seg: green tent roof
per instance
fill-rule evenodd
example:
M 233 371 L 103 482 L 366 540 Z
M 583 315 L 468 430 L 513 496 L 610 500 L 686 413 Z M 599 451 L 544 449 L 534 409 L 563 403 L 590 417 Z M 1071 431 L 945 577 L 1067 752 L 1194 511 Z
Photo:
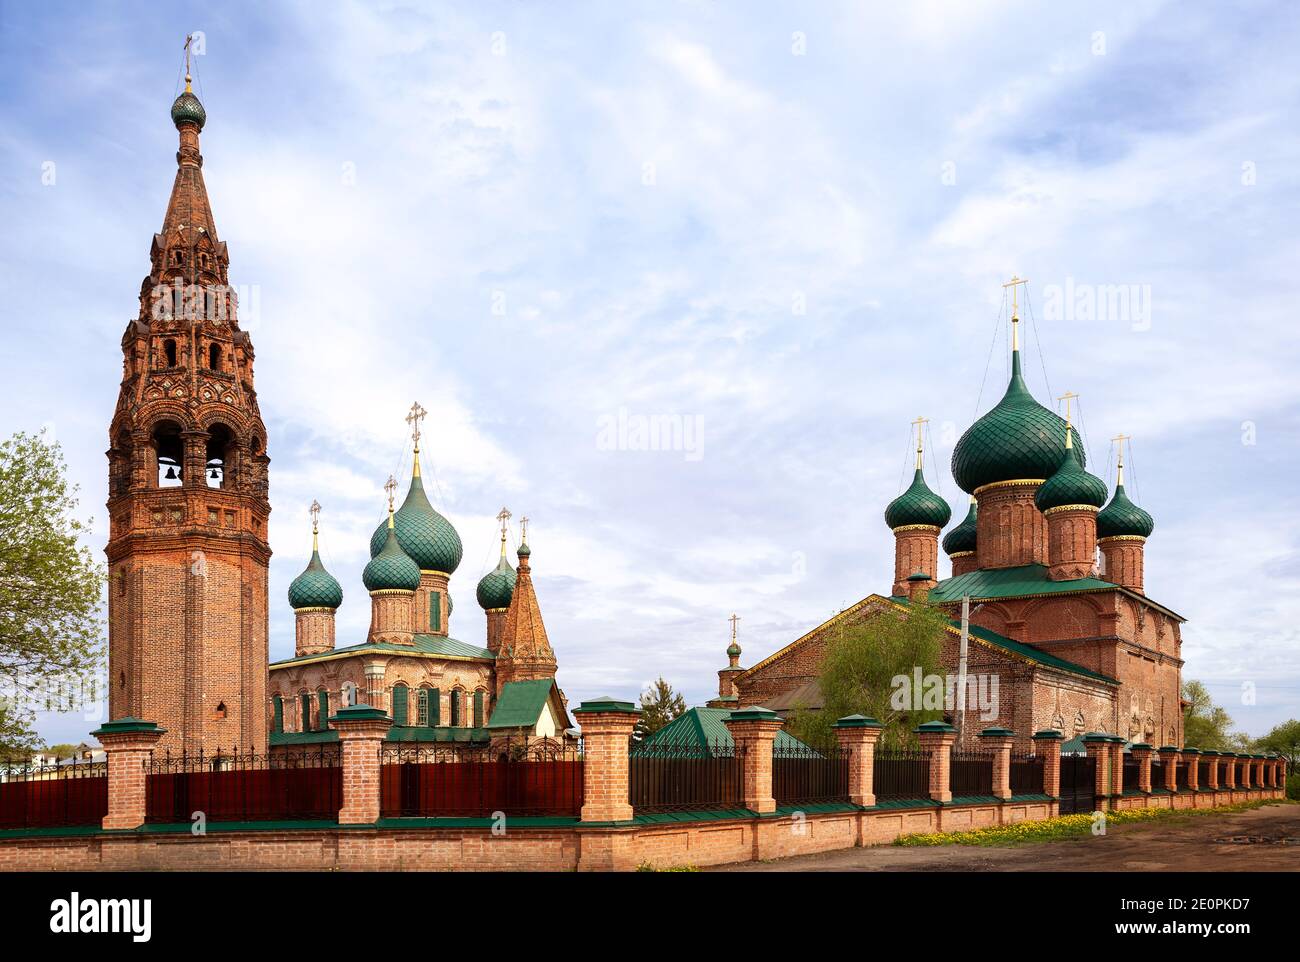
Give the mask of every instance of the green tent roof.
M 427 634 L 416 634 L 412 645 L 361 643 L 318 654 L 304 655 L 273 662 L 269 667 L 274 668 L 312 660 L 380 653 L 401 655 L 405 654 L 438 655 L 460 659 L 472 659 L 495 660 L 495 655 L 487 649 L 465 643 L 446 636 Z
M 535 726 L 549 697 L 554 684 L 553 679 L 546 678 L 516 682 L 508 682 L 503 686 L 500 696 L 497 700 L 487 727 L 491 729 L 514 728 L 530 728 Z
M 732 713 L 731 709 L 699 707 L 690 709 L 661 729 L 643 739 L 641 744 L 667 744 L 706 747 L 720 747 L 729 748 L 734 744 L 724 721 Z M 774 750 L 807 749 L 807 745 L 784 731 L 779 731 L 775 739 Z

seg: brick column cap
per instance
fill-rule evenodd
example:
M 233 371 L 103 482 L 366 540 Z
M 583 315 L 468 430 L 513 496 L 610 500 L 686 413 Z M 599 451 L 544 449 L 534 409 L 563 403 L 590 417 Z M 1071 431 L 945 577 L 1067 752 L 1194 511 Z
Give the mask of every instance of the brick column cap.
M 953 726 L 941 721 L 931 721 L 919 725 L 914 731 L 919 734 L 955 734 L 956 730 Z
M 884 727 L 877 719 L 859 714 L 852 714 L 841 718 L 832 724 L 832 728 L 874 728 L 879 729 Z
M 1152 751 L 1153 747 L 1149 744 L 1145 743 L 1133 743 L 1130 747 L 1131 751 L 1135 752 L 1140 751 Z
M 1031 736 L 1033 740 L 1047 740 L 1064 741 L 1064 736 L 1060 731 L 1052 729 L 1046 729 L 1035 733 Z
M 1172 746 L 1163 746 L 1158 749 L 1159 753 L 1163 755 L 1177 754 L 1180 750 L 1176 747 Z
M 997 727 L 990 727 L 979 732 L 978 737 L 985 738 L 1003 738 L 1014 737 L 1014 731 L 1005 728 Z
M 764 707 L 751 705 L 751 706 L 730 712 L 726 720 L 739 722 L 748 721 L 777 721 L 781 720 L 777 713 Z
M 1125 742 L 1125 739 L 1105 733 L 1097 732 L 1090 732 L 1083 736 L 1084 743 L 1104 743 Z
M 156 723 L 130 716 L 126 716 L 119 719 L 107 722 L 98 729 L 89 733 L 102 741 L 104 736 L 154 734 L 160 736 L 168 731 Z
M 392 719 L 381 709 L 363 704 L 358 704 L 341 708 L 327 719 L 331 723 L 362 721 L 387 721 L 391 723 Z
M 643 713 L 632 702 L 619 700 L 609 696 L 605 696 L 583 702 L 572 712 L 576 714 L 615 713 L 625 713 L 639 715 Z
M 1183 755 L 1199 755 L 1204 754 L 1201 750 L 1194 748 L 1185 748 L 1181 750 Z

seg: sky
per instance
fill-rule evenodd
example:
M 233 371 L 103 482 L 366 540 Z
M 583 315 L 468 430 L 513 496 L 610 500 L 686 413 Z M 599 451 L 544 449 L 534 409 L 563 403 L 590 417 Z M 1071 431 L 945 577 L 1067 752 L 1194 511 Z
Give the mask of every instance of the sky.
M 1256 735 L 1300 713 L 1298 451 L 1300 123 L 1299 8 L 1292 4 L 1050 3 L 407 3 L 37 4 L 0 2 L 0 385 L 0 434 L 44 429 L 62 444 L 99 557 L 106 537 L 107 433 L 121 374 L 120 346 L 175 174 L 176 133 L 167 112 L 180 87 L 184 35 L 202 32 L 195 85 L 209 116 L 201 140 L 208 193 L 257 357 L 257 386 L 271 461 L 270 657 L 292 655 L 294 622 L 284 592 L 310 555 L 309 503 L 320 500 L 322 556 L 344 587 L 338 644 L 362 642 L 370 615 L 361 577 L 369 534 L 384 515 L 383 480 L 411 470 L 405 411 L 417 400 L 430 412 L 420 451 L 432 500 L 461 533 L 466 556 L 452 579 L 452 637 L 481 644 L 486 631 L 473 586 L 497 559 L 496 512 L 527 515 L 535 585 L 568 699 L 634 696 L 660 674 L 698 705 L 715 693 L 735 611 L 744 665 L 754 663 L 866 595 L 890 589 L 893 545 L 881 512 L 909 481 L 911 419 L 930 417 L 926 477 L 963 518 L 966 500 L 946 467 L 956 438 L 1002 394 L 1009 363 L 1003 282 L 1028 277 L 1025 371 L 1039 401 L 1077 391 L 1091 467 L 1113 481 L 1112 435 L 1133 435 L 1128 491 L 1157 521 L 1146 549 L 1146 593 L 1183 616 L 1184 679 L 1203 679 L 1240 729 Z M 41 713 L 38 730 L 50 742 L 81 740 L 102 718 Z M 657 446 L 640 443 L 649 423 L 674 426 Z

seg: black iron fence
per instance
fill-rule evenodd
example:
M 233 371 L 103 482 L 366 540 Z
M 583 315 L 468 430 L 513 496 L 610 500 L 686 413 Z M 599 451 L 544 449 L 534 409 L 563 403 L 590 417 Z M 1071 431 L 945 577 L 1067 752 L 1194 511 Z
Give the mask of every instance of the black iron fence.
M 1044 778 L 1045 758 L 1031 754 L 1012 754 L 1010 765 L 1010 789 L 1013 795 L 1040 794 L 1044 792 Z
M 1165 761 L 1158 756 L 1153 755 L 1151 762 L 1150 779 L 1150 783 L 1152 791 L 1161 791 L 1165 790 Z
M 1210 783 L 1210 768 L 1212 763 L 1208 760 L 1202 758 L 1197 760 L 1198 770 L 1198 787 L 1203 789 L 1208 787 Z
M 877 747 L 873 761 L 873 793 L 878 801 L 914 799 L 926 799 L 930 797 L 930 752 L 922 750 Z
M 108 780 L 106 762 L 71 761 L 63 764 L 51 765 L 12 764 L 0 762 L 0 829 L 35 828 L 98 825 L 108 812 Z
M 839 748 L 817 751 L 805 745 L 787 745 L 773 751 L 773 796 L 778 806 L 809 805 L 823 803 L 847 802 L 849 798 L 849 753 Z
M 578 817 L 583 803 L 583 759 L 576 747 L 554 743 L 531 744 L 520 743 L 478 747 L 455 745 L 415 746 L 394 745 L 381 748 L 381 817 L 456 817 L 489 818 L 501 813 L 509 817 Z
M 743 807 L 743 775 L 744 751 L 730 742 L 676 744 L 653 742 L 634 743 L 629 750 L 629 799 L 635 813 L 652 813 L 733 809 Z
M 1122 782 L 1121 791 L 1134 791 L 1140 789 L 1141 759 L 1125 754 L 1122 765 Z
M 954 797 L 989 796 L 993 793 L 993 755 L 989 752 L 972 750 L 952 753 L 950 761 L 950 792 Z
M 1180 791 L 1188 789 L 1188 766 L 1189 764 L 1187 760 L 1182 760 L 1177 765 L 1175 776 L 1176 782 L 1176 788 Z
M 212 822 L 320 819 L 336 819 L 342 803 L 342 771 L 338 745 L 320 749 L 276 752 L 269 754 L 235 749 L 193 754 L 154 754 L 146 780 L 146 821 L 153 823 L 190 822 L 197 812 Z

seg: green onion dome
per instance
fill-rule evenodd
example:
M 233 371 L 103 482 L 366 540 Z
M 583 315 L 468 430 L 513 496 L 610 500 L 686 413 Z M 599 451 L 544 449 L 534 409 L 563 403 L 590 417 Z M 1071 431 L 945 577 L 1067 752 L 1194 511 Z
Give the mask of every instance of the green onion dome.
M 1011 380 L 1002 399 L 963 434 L 954 449 L 951 462 L 953 475 L 960 488 L 970 494 L 991 483 L 1023 479 L 1042 480 L 1051 476 L 1061 464 L 1065 451 L 1064 441 L 1066 426 L 1064 419 L 1038 403 L 1031 394 L 1022 376 L 1019 351 L 1014 351 Z M 1081 464 L 1086 465 L 1086 458 L 1081 448 L 1082 440 L 1076 429 L 1070 428 Z
M 1105 504 L 1107 492 L 1105 483 L 1099 478 L 1087 472 L 1079 462 L 1075 448 L 1069 444 L 1059 467 L 1038 489 L 1035 495 L 1035 504 L 1040 511 L 1045 512 L 1053 508 L 1071 505 L 1086 505 L 1098 508 Z
M 485 610 L 509 608 L 518 575 L 505 557 L 504 546 L 498 565 L 478 582 L 476 594 L 479 605 Z
M 363 573 L 363 582 L 368 591 L 393 590 L 414 591 L 419 588 L 421 579 L 419 565 L 404 552 L 395 533 L 395 528 L 385 523 L 386 538 L 380 549 L 365 566 Z
M 528 558 L 531 554 L 531 550 L 526 543 L 521 543 L 520 547 L 517 550 L 517 555 L 521 558 Z
M 1148 537 L 1154 529 L 1154 521 L 1150 514 L 1136 505 L 1127 497 L 1123 483 L 1120 480 L 1110 501 L 1099 513 L 1097 519 L 1097 538 L 1120 536 L 1133 536 Z
M 967 516 L 945 536 L 942 543 L 943 549 L 949 555 L 965 552 L 974 552 L 977 547 L 977 516 L 978 506 L 972 497 Z
M 188 89 L 176 98 L 171 108 L 171 118 L 177 127 L 184 123 L 194 123 L 201 131 L 206 121 L 206 111 L 201 103 L 191 90 Z
M 449 521 L 432 507 L 423 488 L 417 460 L 406 499 L 394 515 L 394 524 L 397 540 L 404 552 L 424 571 L 437 571 L 452 574 L 461 562 L 463 551 L 461 539 Z M 386 521 L 376 529 L 370 541 L 371 557 L 377 556 L 386 542 Z
M 742 652 L 740 647 L 737 643 L 733 641 L 729 645 L 726 651 L 729 657 L 738 658 Z
M 927 525 L 942 528 L 951 518 L 951 509 L 947 502 L 929 489 L 924 480 L 921 468 L 917 467 L 913 481 L 907 490 L 888 505 L 885 512 L 886 523 L 892 529 L 912 525 Z
M 314 549 L 309 563 L 305 570 L 291 582 L 288 591 L 288 599 L 291 607 L 295 610 L 305 608 L 322 608 L 337 609 L 342 604 L 343 596 L 340 584 L 325 568 L 320 558 L 318 550 Z

